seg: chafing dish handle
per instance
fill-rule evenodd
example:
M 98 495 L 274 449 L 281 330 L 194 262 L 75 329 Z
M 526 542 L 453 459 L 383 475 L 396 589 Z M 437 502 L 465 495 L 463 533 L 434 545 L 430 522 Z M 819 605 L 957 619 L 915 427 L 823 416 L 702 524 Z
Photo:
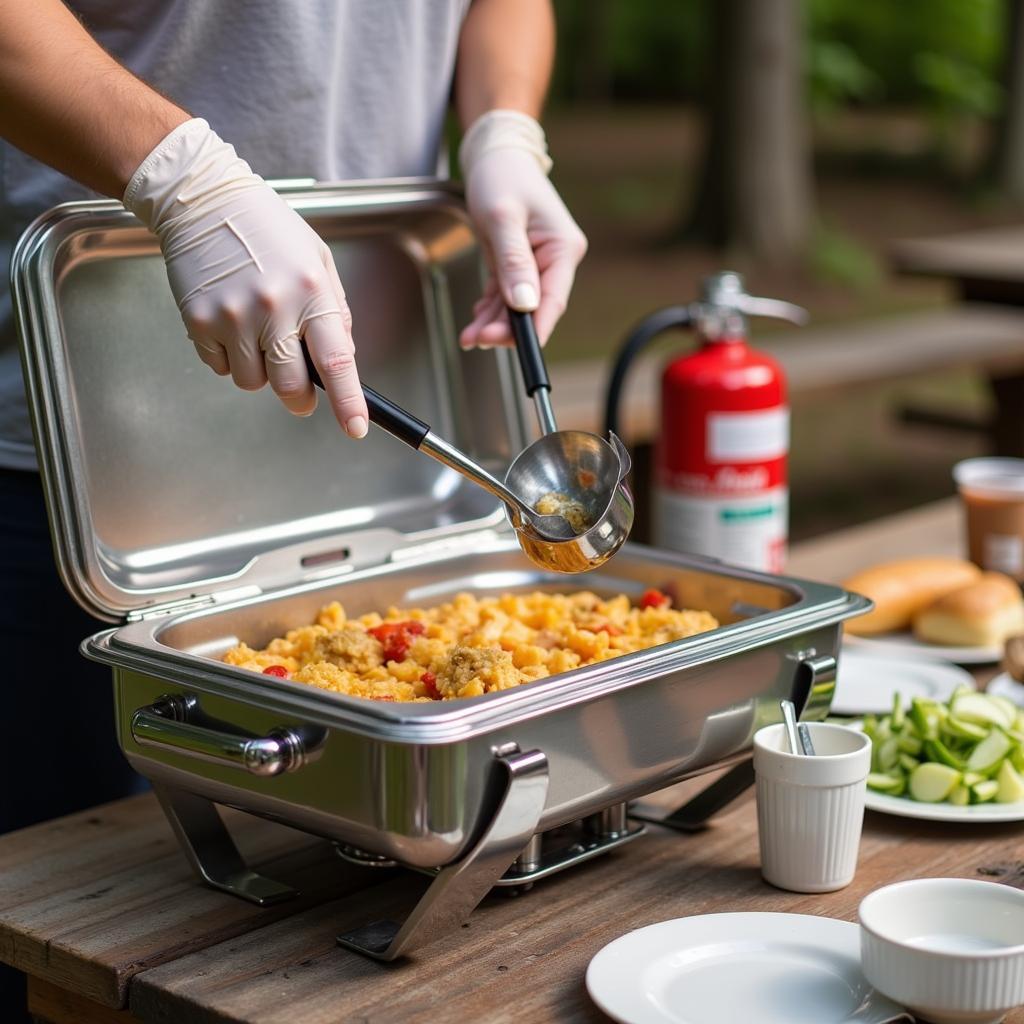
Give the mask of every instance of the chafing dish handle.
M 192 758 L 240 769 L 254 775 L 268 777 L 298 769 L 306 762 L 306 749 L 301 737 L 290 729 L 276 729 L 261 738 L 229 733 L 188 721 L 189 716 L 198 709 L 194 698 L 177 695 L 162 698 L 153 704 L 136 710 L 131 719 L 131 734 L 139 745 L 169 749 Z

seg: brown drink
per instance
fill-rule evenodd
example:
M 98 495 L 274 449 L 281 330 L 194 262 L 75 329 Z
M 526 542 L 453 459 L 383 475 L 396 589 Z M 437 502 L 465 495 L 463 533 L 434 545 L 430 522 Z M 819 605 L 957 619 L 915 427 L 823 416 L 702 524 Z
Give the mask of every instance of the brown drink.
M 969 555 L 971 560 L 984 569 L 1007 574 L 1024 583 L 1024 459 L 1004 458 L 978 458 L 962 461 L 954 467 L 953 474 L 965 507 Z

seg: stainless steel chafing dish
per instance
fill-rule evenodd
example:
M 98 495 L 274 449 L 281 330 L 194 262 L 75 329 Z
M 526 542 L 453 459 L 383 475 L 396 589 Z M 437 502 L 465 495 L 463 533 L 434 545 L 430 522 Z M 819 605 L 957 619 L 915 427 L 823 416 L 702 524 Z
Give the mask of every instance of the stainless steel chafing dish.
M 309 420 L 291 418 L 270 394 L 240 393 L 202 367 L 184 335 L 154 240 L 118 203 L 65 204 L 39 219 L 23 236 L 13 260 L 14 293 L 58 560 L 65 583 L 84 607 L 118 626 L 84 641 L 86 655 L 112 665 L 121 745 L 130 762 L 152 782 L 188 856 L 206 882 L 260 903 L 288 897 L 291 890 L 247 868 L 214 809 L 219 802 L 328 838 L 347 856 L 365 863 L 395 862 L 435 876 L 405 923 L 377 922 L 340 938 L 347 946 L 389 960 L 461 921 L 494 885 L 527 883 L 634 838 L 642 827 L 626 818 L 626 802 L 686 777 L 745 758 L 756 726 L 777 718 L 778 698 L 790 695 L 809 718 L 824 717 L 831 698 L 842 620 L 863 611 L 867 602 L 834 587 L 752 573 L 628 544 L 609 564 L 577 581 L 546 574 L 527 563 L 489 495 L 379 433 L 358 444 L 342 437 L 326 407 Z M 431 704 L 377 704 L 226 666 L 218 656 L 240 638 L 256 645 L 312 617 L 322 604 L 338 598 L 350 613 L 439 601 L 460 590 L 486 593 L 580 586 L 607 594 L 661 587 L 683 605 L 710 609 L 724 624 L 715 631 L 478 699 Z M 501 472 L 528 439 L 515 368 L 506 351 L 460 354 L 451 341 L 479 292 L 479 251 L 457 192 L 435 181 L 287 190 L 289 200 L 329 243 L 352 298 L 363 378 L 437 426 L 475 458 Z M 586 828 L 572 842 L 547 851 L 540 835 L 581 820 Z

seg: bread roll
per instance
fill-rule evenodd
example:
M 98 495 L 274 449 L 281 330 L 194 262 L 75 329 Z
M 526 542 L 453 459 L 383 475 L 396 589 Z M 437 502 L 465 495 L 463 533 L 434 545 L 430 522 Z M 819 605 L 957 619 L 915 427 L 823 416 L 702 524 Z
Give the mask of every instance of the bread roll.
M 871 612 L 846 622 L 846 630 L 852 634 L 868 635 L 909 629 L 916 614 L 944 595 L 977 580 L 981 575 L 981 570 L 971 563 L 960 559 L 945 557 L 929 557 L 903 560 L 880 564 L 854 575 L 843 583 L 845 588 L 868 597 L 876 604 Z
M 1019 587 L 1013 579 L 999 573 L 987 572 L 975 582 L 943 596 L 918 614 L 914 620 L 914 632 L 921 640 L 951 646 L 1001 647 L 1007 637 L 1024 630 L 1024 600 Z

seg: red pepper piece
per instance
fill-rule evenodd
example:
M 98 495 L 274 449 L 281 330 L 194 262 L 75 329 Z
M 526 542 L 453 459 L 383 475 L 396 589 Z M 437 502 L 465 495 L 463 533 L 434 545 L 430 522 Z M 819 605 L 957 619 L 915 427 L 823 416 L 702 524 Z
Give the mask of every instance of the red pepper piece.
M 396 698 L 392 696 L 384 695 L 372 697 L 371 699 L 378 702 L 396 702 Z
M 671 604 L 671 597 L 656 589 L 652 588 L 645 591 L 639 601 L 639 607 L 644 608 L 667 607 Z
M 441 695 L 436 685 L 436 675 L 429 671 L 422 673 L 421 679 L 427 694 L 433 700 L 441 700 Z
M 414 620 L 394 623 L 388 622 L 368 630 L 384 647 L 383 653 L 385 661 L 403 661 L 408 651 L 408 648 L 414 636 L 424 633 L 426 629 L 425 623 Z
M 284 666 L 278 665 L 271 665 L 263 669 L 263 674 L 281 678 L 289 678 L 289 671 Z

